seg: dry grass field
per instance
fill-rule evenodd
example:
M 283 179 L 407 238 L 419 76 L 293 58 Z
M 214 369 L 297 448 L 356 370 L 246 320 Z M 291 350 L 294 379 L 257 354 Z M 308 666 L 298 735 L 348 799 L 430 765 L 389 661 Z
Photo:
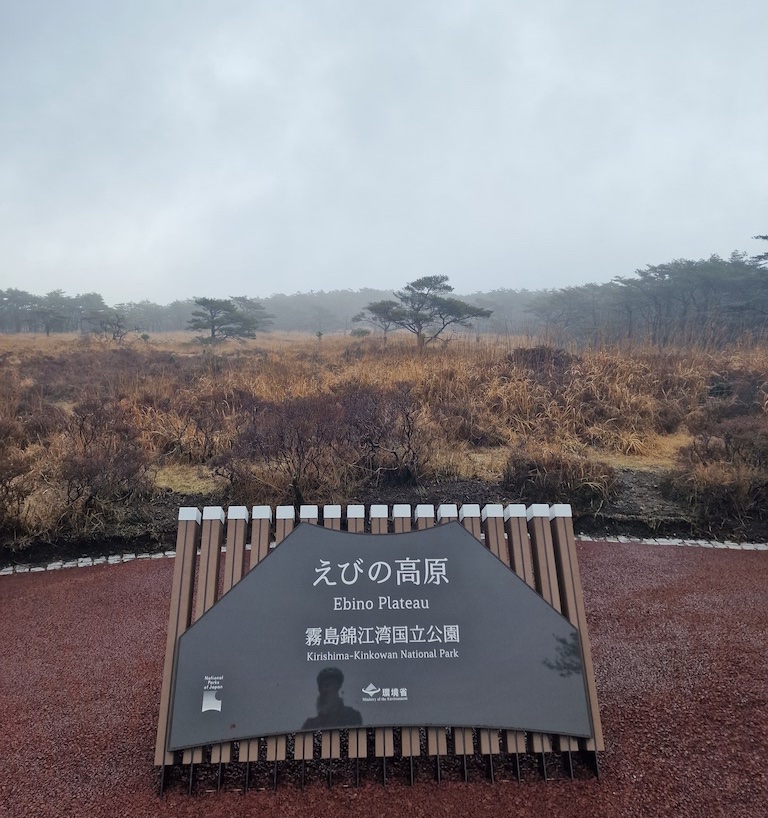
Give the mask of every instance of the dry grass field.
M 691 531 L 765 537 L 768 484 L 768 347 L 731 347 L 715 352 L 674 348 L 556 348 L 525 338 L 468 336 L 419 352 L 409 337 L 365 338 L 268 335 L 254 341 L 210 347 L 194 343 L 189 335 L 161 336 L 116 346 L 87 336 L 0 335 L 0 532 L 5 553 L 34 545 L 157 534 L 160 507 L 185 504 L 187 498 L 225 504 L 346 502 L 403 492 L 455 502 L 457 487 L 471 483 L 489 499 L 570 503 L 582 518 L 606 514 L 622 488 L 651 473 L 662 502 L 674 504 Z

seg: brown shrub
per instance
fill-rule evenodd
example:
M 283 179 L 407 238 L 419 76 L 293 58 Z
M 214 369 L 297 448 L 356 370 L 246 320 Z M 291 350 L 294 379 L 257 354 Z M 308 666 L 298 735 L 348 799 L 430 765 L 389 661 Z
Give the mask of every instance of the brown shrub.
M 522 443 L 509 454 L 502 478 L 502 487 L 518 500 L 528 503 L 570 503 L 575 512 L 597 511 L 609 497 L 616 483 L 615 470 L 606 464 L 596 462 L 583 456 L 529 443 Z

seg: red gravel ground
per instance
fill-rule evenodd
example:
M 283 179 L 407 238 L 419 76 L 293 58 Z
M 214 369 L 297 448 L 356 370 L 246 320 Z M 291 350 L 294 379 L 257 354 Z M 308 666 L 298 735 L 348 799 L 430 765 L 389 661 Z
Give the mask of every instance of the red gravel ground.
M 768 552 L 742 552 L 685 547 L 578 543 L 607 749 L 601 758 L 601 780 L 585 777 L 544 781 L 530 770 L 519 785 L 509 770 L 499 769 L 496 784 L 487 783 L 476 770 L 467 784 L 452 773 L 438 785 L 426 778 L 412 787 L 400 777 L 383 786 L 373 773 L 366 773 L 359 789 L 342 779 L 330 790 L 316 778 L 303 792 L 289 779 L 273 790 L 206 792 L 205 779 L 191 798 L 179 780 L 171 782 L 164 799 L 157 798 L 157 776 L 152 761 L 173 561 L 157 560 L 0 578 L 1 668 L 0 675 L 2 776 L 0 780 L 0 815 L 135 818 L 146 816 L 388 816 L 450 814 L 469 816 L 720 816 L 766 818 L 768 803 Z

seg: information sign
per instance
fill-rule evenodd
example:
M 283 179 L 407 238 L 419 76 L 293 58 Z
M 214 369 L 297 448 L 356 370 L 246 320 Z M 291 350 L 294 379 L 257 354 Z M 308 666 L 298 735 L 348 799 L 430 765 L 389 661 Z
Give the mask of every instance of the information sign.
M 353 534 L 302 524 L 183 634 L 178 641 L 169 744 L 169 750 L 261 736 L 360 726 L 464 726 L 512 729 L 585 737 L 592 734 L 578 631 L 457 522 L 421 531 L 388 535 Z

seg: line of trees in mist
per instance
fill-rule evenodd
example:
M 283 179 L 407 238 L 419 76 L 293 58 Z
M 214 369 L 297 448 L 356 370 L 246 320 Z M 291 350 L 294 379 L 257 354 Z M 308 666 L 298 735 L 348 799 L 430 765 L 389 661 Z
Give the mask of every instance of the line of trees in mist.
M 679 259 L 635 271 L 631 276 L 618 276 L 610 282 L 537 291 L 500 288 L 486 293 L 476 293 L 461 297 L 480 310 L 492 310 L 492 316 L 473 321 L 473 332 L 503 335 L 526 333 L 545 337 L 555 342 L 647 342 L 662 346 L 673 344 L 708 345 L 748 338 L 765 339 L 768 321 L 768 253 L 750 258 L 735 251 L 727 260 L 715 255 L 699 260 Z M 13 288 L 0 291 L 0 333 L 36 332 L 40 333 L 77 332 L 98 334 L 119 341 L 129 333 L 148 334 L 189 330 L 197 306 L 194 299 L 178 300 L 164 306 L 145 300 L 108 306 L 97 292 L 68 296 L 61 289 L 39 296 Z M 353 321 L 369 304 L 392 298 L 392 291 L 371 288 L 274 295 L 257 301 L 271 319 L 271 330 L 310 332 L 319 335 L 351 331 L 356 326 Z

